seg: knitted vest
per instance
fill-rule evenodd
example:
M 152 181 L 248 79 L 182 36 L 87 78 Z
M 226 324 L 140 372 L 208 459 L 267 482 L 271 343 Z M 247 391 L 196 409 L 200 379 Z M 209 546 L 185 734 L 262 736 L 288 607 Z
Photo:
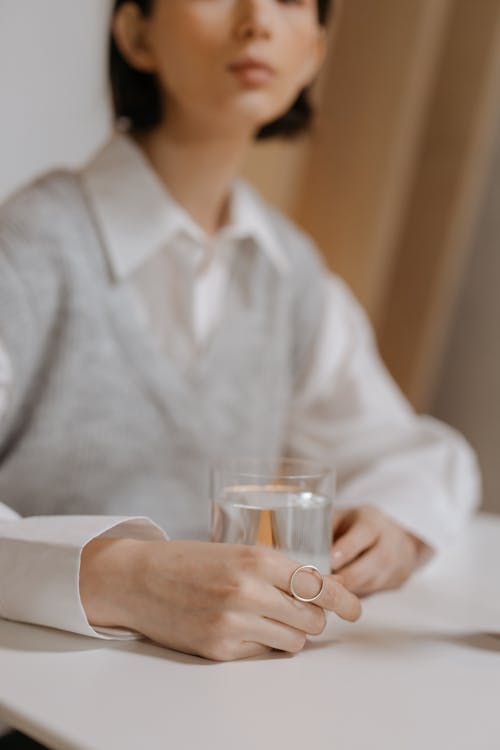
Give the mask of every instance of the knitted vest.
M 250 240 L 239 248 L 233 263 L 223 318 L 203 349 L 181 366 L 165 354 L 132 307 L 127 287 L 114 282 L 107 267 L 99 233 L 76 174 L 59 171 L 46 176 L 14 197 L 0 209 L 0 338 L 13 363 L 14 377 L 7 412 L 0 422 L 0 499 L 23 515 L 74 514 L 147 515 L 165 528 L 171 537 L 207 538 L 209 526 L 209 465 L 236 456 L 279 457 L 286 449 L 287 423 L 294 392 L 310 356 L 322 308 L 324 272 L 310 242 L 280 214 L 266 207 L 290 262 L 290 272 L 281 276 L 267 257 Z

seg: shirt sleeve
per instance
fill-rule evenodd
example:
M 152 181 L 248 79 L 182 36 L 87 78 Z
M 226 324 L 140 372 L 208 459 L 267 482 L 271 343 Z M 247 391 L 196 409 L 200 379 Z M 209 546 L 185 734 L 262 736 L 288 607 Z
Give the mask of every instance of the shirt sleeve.
M 0 502 L 0 617 L 8 619 L 43 625 L 101 638 L 132 639 L 138 635 L 119 628 L 93 628 L 89 623 L 80 599 L 79 586 L 80 559 L 83 547 L 95 537 L 118 537 L 148 540 L 167 539 L 166 534 L 155 524 L 147 518 L 134 518 L 95 516 L 47 516 L 23 518 L 12 509 Z M 0 340 L 0 422 L 7 407 L 8 393 L 13 381 L 11 362 Z
M 21 518 L 13 516 L 11 511 L 0 504 L 0 616 L 4 618 L 62 629 L 85 635 L 104 638 L 128 639 L 136 638 L 137 634 L 117 628 L 93 628 L 89 623 L 82 605 L 79 592 L 79 575 L 81 551 L 88 542 L 97 537 L 118 537 L 148 540 L 166 539 L 165 533 L 148 518 L 132 518 L 97 516 L 48 516 Z
M 297 387 L 291 415 L 288 444 L 290 454 L 322 461 L 335 469 L 337 481 L 337 508 L 347 508 L 367 503 L 376 506 L 436 550 L 443 547 L 459 533 L 478 504 L 480 493 L 480 477 L 474 452 L 463 437 L 450 427 L 429 416 L 419 416 L 412 409 L 385 368 L 377 351 L 371 327 L 366 315 L 348 288 L 339 278 L 328 275 L 325 282 L 325 301 L 321 320 L 309 366 Z

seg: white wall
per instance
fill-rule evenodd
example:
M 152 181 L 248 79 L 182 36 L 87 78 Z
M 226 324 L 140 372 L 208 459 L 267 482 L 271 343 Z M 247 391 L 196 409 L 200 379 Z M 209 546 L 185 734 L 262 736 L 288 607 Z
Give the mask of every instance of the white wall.
M 107 101 L 106 61 L 107 55 L 107 20 L 111 5 L 110 0 L 0 0 L 0 200 L 12 190 L 51 166 L 74 165 L 83 161 L 106 135 L 109 121 Z

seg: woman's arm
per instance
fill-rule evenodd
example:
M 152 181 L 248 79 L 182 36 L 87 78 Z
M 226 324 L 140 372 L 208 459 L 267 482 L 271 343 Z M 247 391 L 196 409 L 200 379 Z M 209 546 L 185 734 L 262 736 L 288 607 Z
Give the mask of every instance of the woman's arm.
M 359 600 L 333 576 L 326 576 L 324 592 L 315 603 L 302 603 L 289 595 L 290 578 L 299 563 L 291 561 L 281 553 L 264 547 L 188 541 L 137 542 L 129 540 L 94 540 L 83 550 L 80 583 L 82 601 L 91 623 L 102 626 L 120 626 L 134 630 L 167 647 L 217 660 L 232 660 L 264 653 L 272 648 L 295 653 L 303 648 L 307 636 L 321 633 L 326 623 L 325 610 L 336 612 L 342 618 L 353 621 L 360 616 Z M 305 571 L 297 584 L 302 596 L 314 596 L 318 588 L 317 579 Z
M 164 534 L 156 525 L 144 518 L 130 519 L 102 516 L 35 516 L 23 518 L 0 504 L 0 617 L 8 619 L 53 627 L 90 636 L 129 639 L 135 635 L 121 631 L 98 631 L 90 625 L 80 600 L 79 589 L 80 556 L 83 548 L 89 541 L 107 534 L 124 536 L 139 539 L 165 539 Z
M 336 541 L 332 551 L 332 567 L 344 576 L 346 584 L 359 594 L 399 585 L 428 554 L 445 546 L 464 526 L 479 501 L 480 481 L 475 455 L 463 437 L 448 426 L 430 417 L 416 415 L 381 362 L 367 317 L 345 284 L 336 277 L 326 276 L 324 288 L 324 304 L 313 353 L 304 376 L 296 390 L 290 427 L 288 449 L 291 455 L 314 458 L 333 466 L 337 473 L 338 484 Z

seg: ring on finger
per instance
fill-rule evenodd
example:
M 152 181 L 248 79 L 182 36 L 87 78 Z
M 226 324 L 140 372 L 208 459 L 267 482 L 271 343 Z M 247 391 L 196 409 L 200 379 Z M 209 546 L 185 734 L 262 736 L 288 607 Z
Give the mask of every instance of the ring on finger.
M 314 602 L 320 597 L 324 589 L 325 583 L 324 577 L 316 566 L 312 565 L 301 565 L 295 569 L 291 576 L 289 586 L 291 595 L 297 600 L 303 602 Z M 317 594 L 312 597 L 304 597 L 297 594 L 294 585 L 296 575 L 303 570 L 310 570 L 317 574 L 321 581 L 321 587 Z

